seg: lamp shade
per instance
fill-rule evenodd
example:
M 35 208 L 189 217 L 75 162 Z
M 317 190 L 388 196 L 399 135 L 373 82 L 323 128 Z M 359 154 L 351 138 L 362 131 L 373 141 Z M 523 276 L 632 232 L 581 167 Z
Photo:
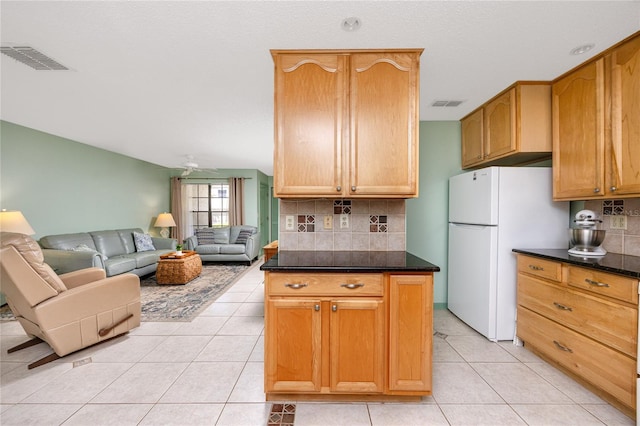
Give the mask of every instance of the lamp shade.
M 22 213 L 19 211 L 10 211 L 2 210 L 0 213 L 0 231 L 5 232 L 9 232 L 22 234 L 31 235 L 35 234 L 35 232 L 29 224 Z
M 166 213 L 166 212 L 158 215 L 157 219 L 154 226 L 157 227 L 175 227 L 176 223 L 173 218 L 171 213 Z

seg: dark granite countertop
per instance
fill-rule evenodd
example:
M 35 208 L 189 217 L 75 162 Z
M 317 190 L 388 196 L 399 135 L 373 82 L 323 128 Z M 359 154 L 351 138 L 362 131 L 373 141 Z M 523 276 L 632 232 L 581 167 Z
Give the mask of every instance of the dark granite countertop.
M 352 272 L 369 273 L 392 272 L 438 272 L 441 268 L 405 251 L 280 251 L 260 267 L 260 270 L 278 272 Z
M 640 256 L 634 256 L 609 253 L 601 257 L 580 257 L 569 254 L 566 249 L 513 249 L 514 252 L 551 260 L 560 261 L 579 266 L 632 277 L 640 280 Z

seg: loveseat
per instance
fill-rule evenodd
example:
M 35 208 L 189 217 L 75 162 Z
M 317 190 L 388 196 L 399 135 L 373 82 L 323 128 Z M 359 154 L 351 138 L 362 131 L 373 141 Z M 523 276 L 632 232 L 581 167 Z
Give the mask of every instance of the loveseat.
M 260 234 L 256 227 L 247 225 L 213 228 L 203 228 L 195 230 L 195 235 L 188 237 L 184 242 L 184 249 L 197 251 L 203 261 L 242 261 L 251 264 L 253 260 L 257 258 L 260 250 Z
M 59 274 L 92 267 L 98 267 L 104 269 L 107 277 L 127 273 L 132 273 L 141 276 L 156 272 L 159 255 L 175 251 L 177 242 L 175 239 L 167 238 L 151 237 L 138 228 L 96 231 L 81 233 L 51 235 L 43 237 L 38 241 L 44 255 L 45 262 L 49 265 Z

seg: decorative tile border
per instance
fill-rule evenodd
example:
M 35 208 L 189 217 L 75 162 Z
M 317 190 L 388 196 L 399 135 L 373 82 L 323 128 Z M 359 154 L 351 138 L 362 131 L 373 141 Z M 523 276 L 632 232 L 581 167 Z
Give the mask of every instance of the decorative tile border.
M 315 215 L 297 215 L 297 228 L 298 232 L 315 232 Z
M 352 208 L 352 201 L 350 200 L 334 200 L 334 214 L 351 214 Z
M 377 233 L 387 233 L 388 229 L 387 215 L 370 215 L 370 222 L 369 228 L 370 232 Z
M 616 215 L 620 215 L 624 214 L 624 200 L 620 199 L 615 200 L 603 200 L 602 210 L 604 216 Z
M 294 424 L 296 405 L 291 403 L 279 403 L 277 404 L 272 404 L 272 405 L 267 424 L 267 426 L 293 426 Z

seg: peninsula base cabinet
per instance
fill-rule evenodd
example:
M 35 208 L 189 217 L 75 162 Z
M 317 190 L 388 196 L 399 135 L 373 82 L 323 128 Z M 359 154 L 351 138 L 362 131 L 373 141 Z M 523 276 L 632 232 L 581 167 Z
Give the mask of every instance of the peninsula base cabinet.
M 344 400 L 400 398 L 407 396 L 418 397 L 431 394 L 433 274 L 349 273 L 303 273 L 265 272 L 265 390 L 268 401 L 282 398 Z
M 602 272 L 569 264 L 518 254 L 517 336 L 524 341 L 525 347 L 531 350 L 577 379 L 629 415 L 635 418 L 636 401 L 638 314 L 638 280 L 630 277 Z

